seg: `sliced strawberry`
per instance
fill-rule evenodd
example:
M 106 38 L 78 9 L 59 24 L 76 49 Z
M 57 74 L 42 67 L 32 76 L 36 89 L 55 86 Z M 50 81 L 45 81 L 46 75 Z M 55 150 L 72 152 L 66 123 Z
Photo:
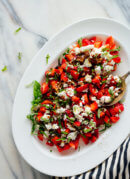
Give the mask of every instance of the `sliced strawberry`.
M 83 38 L 82 41 L 82 46 L 86 46 L 91 44 L 91 43 L 87 38 Z
M 89 39 L 89 41 L 92 43 L 90 44 L 94 44 L 96 41 L 96 36 L 94 36 Z
M 114 40 L 112 36 L 109 36 L 106 40 L 106 44 L 109 44 L 110 49 L 112 49 L 115 45 L 115 44 Z
M 53 106 L 53 102 L 49 100 L 45 100 L 40 104 L 52 104 Z
M 87 144 L 89 143 L 89 141 L 88 137 L 84 136 L 81 135 L 81 137 L 84 143 Z
M 38 112 L 36 119 L 36 121 L 40 122 L 40 120 L 43 115 L 43 113 L 42 112 Z
M 62 141 L 58 141 L 58 139 L 61 139 L 57 136 L 53 137 L 51 140 L 55 145 L 61 142 Z
M 43 113 L 45 113 L 46 109 L 45 107 L 40 107 L 39 111 Z
M 103 92 L 101 91 L 100 90 L 97 94 L 97 99 L 99 99 L 103 96 Z
M 58 146 L 60 145 L 56 145 L 57 148 L 59 152 L 62 152 L 69 149 L 70 147 L 70 145 L 69 144 L 65 144 L 65 146 L 63 147 Z
M 80 127 L 81 123 L 80 121 L 76 121 L 73 123 L 75 125 L 73 126 Z
M 107 123 L 109 123 L 110 118 L 107 116 L 104 117 L 104 122 Z
M 110 116 L 110 119 L 112 123 L 116 123 L 120 118 L 116 116 L 112 116 L 111 118 Z
M 54 146 L 54 142 L 53 144 L 50 140 L 47 140 L 46 144 L 50 146 Z
M 103 42 L 102 41 L 98 41 L 94 43 L 94 47 L 96 48 L 100 48 L 101 47 Z
M 98 139 L 94 136 L 93 135 L 91 139 L 90 139 L 92 143 L 93 143 Z
M 58 88 L 57 84 L 58 86 L 58 81 L 54 80 L 53 79 L 50 83 L 52 87 L 52 89 L 57 90 Z
M 67 67 L 67 63 L 63 63 L 61 66 L 61 68 L 65 70 Z
M 82 86 L 81 86 L 76 89 L 78 91 L 76 92 L 81 92 L 88 88 L 88 85 L 90 84 L 86 84 Z
M 121 62 L 121 58 L 119 57 L 115 57 L 117 58 L 113 58 L 113 61 L 116 63 L 120 63 Z
M 64 72 L 61 74 L 61 81 L 67 82 L 68 80 L 68 78 Z
M 77 80 L 79 76 L 79 73 L 76 71 L 75 70 L 71 70 L 70 72 L 73 78 L 73 79 Z
M 99 87 L 100 87 L 100 83 L 101 79 L 100 75 L 96 75 L 92 80 L 92 83 L 98 86 Z
M 98 105 L 96 101 L 94 102 L 91 104 L 90 103 L 90 107 L 93 112 L 97 110 L 98 109 Z
M 54 68 L 50 69 L 50 70 L 45 72 L 45 75 L 52 76 L 54 76 L 56 72 L 56 70 L 57 69 Z
M 63 58 L 62 60 L 62 64 L 66 63 L 67 61 L 67 60 Z
M 75 56 L 71 54 L 66 54 L 65 57 L 66 57 L 68 61 L 72 61 L 73 60 Z
M 78 135 L 76 139 L 77 140 L 71 141 L 70 141 L 69 145 L 76 150 L 78 148 L 80 136 Z
M 48 92 L 49 88 L 48 84 L 45 82 L 43 82 L 41 86 L 41 93 L 44 94 Z
M 89 102 L 88 98 L 87 93 L 83 95 L 82 96 L 82 100 L 83 98 L 82 103 L 84 104 L 88 104 Z
M 40 131 L 38 131 L 38 135 L 37 136 L 39 140 L 43 141 L 43 134 L 40 133 Z
M 58 67 L 59 72 L 57 73 L 61 75 L 63 71 L 64 70 L 60 67 Z
M 92 95 L 97 96 L 97 92 L 98 92 L 96 88 L 94 88 L 94 87 L 91 83 L 89 86 L 89 89 Z
M 73 96 L 72 99 L 73 102 L 78 103 L 80 100 L 80 98 L 76 96 Z

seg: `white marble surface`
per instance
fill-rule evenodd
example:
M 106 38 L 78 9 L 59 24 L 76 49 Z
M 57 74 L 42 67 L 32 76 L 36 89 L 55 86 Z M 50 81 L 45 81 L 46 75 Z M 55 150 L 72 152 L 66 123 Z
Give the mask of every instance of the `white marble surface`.
M 11 119 L 13 103 L 17 87 L 22 76 L 25 70 L 29 64 L 32 58 L 37 52 L 44 44 L 48 40 L 58 31 L 65 27 L 65 26 L 83 18 L 96 17 L 106 17 L 115 19 L 125 24 L 130 27 L 130 1 L 128 0 L 62 0 L 0 0 L 0 70 L 5 65 L 7 65 L 7 72 L 0 72 L 0 178 L 9 179 L 35 179 L 48 178 L 50 177 L 40 173 L 28 165 L 21 157 L 18 153 L 13 141 L 11 129 Z M 16 35 L 14 35 L 14 32 L 20 25 L 23 29 Z M 23 61 L 19 62 L 17 56 L 18 52 L 22 52 L 22 60 Z

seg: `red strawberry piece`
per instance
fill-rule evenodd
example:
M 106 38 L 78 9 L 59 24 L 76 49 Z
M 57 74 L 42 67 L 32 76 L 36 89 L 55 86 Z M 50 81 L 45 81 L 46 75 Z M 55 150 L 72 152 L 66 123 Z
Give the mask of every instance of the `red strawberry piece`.
M 66 57 L 68 61 L 72 61 L 74 59 L 74 55 L 70 54 L 66 54 L 65 57 Z
M 90 44 L 94 44 L 96 41 L 96 36 L 94 36 L 89 39 L 89 41 L 92 43 Z
M 102 41 L 98 41 L 94 43 L 94 47 L 96 48 L 100 48 L 101 47 L 103 42 Z
M 115 57 L 117 58 L 113 58 L 113 61 L 116 63 L 120 63 L 121 62 L 121 58 L 119 57 Z
M 80 127 L 81 123 L 80 121 L 76 121 L 73 123 L 75 125 L 73 126 Z
M 88 104 L 89 102 L 87 94 L 83 94 L 85 95 L 82 95 L 82 100 L 83 98 L 82 103 L 84 104 Z
M 91 44 L 91 43 L 87 38 L 83 38 L 82 41 L 82 46 L 86 46 Z
M 39 111 L 43 113 L 45 113 L 46 109 L 45 107 L 40 107 Z
M 84 136 L 81 135 L 81 137 L 84 143 L 87 144 L 89 143 L 89 141 L 88 137 Z
M 68 80 L 68 78 L 64 72 L 61 74 L 61 81 L 67 82 Z
M 94 87 L 91 83 L 89 86 L 89 89 L 92 95 L 97 96 L 97 92 L 98 92 L 96 88 L 94 88 Z
M 41 86 L 41 93 L 44 94 L 48 92 L 49 88 L 48 84 L 45 82 L 43 82 Z
M 69 145 L 76 150 L 78 148 L 80 136 L 79 134 L 76 139 L 77 140 L 71 141 L 70 141 Z
M 40 131 L 38 131 L 38 135 L 37 136 L 39 140 L 43 141 L 43 134 L 40 133 Z
M 73 79 L 77 80 L 79 76 L 79 73 L 77 71 L 73 70 L 71 70 L 70 73 L 72 75 Z
M 52 146 L 54 145 L 49 139 L 46 143 L 47 145 Z
M 98 109 L 98 105 L 96 101 L 94 102 L 91 104 L 90 103 L 90 107 L 93 112 L 97 110 Z
M 80 100 L 80 98 L 76 96 L 73 96 L 72 99 L 73 102 L 78 103 Z
M 82 86 L 81 86 L 76 89 L 78 91 L 76 92 L 81 92 L 88 88 L 88 85 L 90 84 L 86 84 Z
M 112 123 L 116 123 L 119 119 L 120 118 L 116 116 L 112 116 L 111 118 L 110 116 L 110 119 Z
M 62 152 L 69 149 L 70 147 L 70 145 L 69 144 L 65 144 L 65 146 L 63 147 L 58 146 L 60 145 L 56 145 L 57 148 L 59 152 Z

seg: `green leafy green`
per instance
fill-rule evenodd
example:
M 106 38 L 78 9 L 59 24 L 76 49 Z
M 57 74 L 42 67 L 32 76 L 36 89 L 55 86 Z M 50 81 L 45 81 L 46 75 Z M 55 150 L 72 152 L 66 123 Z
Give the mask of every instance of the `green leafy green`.
M 83 46 L 82 45 L 82 39 L 81 37 L 78 41 L 79 47 Z

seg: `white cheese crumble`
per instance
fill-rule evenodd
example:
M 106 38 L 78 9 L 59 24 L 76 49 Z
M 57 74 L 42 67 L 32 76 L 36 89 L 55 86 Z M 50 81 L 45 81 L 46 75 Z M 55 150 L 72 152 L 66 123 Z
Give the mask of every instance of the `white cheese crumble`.
M 77 136 L 77 131 L 73 132 L 72 132 L 68 134 L 67 138 L 69 138 L 73 140 L 75 140 Z
M 43 116 L 42 116 L 40 120 L 43 121 L 45 120 L 49 120 L 50 116 L 46 111 Z
M 52 127 L 52 129 L 58 129 L 60 127 L 56 124 L 53 124 Z
M 91 83 L 92 80 L 92 76 L 88 74 L 85 76 L 85 81 L 89 83 Z
M 47 123 L 49 124 L 45 124 L 45 125 L 47 129 L 48 130 L 52 129 L 52 127 L 51 123 Z
M 102 96 L 100 100 L 102 104 L 103 103 L 107 103 L 111 102 L 111 97 L 109 96 Z
M 95 73 L 97 74 L 101 74 L 101 67 L 100 66 L 96 66 L 95 69 Z
M 113 76 L 114 80 L 118 83 L 120 82 L 120 78 L 116 75 L 117 76 Z
M 83 66 L 86 67 L 91 67 L 92 65 L 88 59 L 85 59 Z
M 87 115 L 91 114 L 92 112 L 90 107 L 89 106 L 85 106 L 85 111 Z
M 107 65 L 104 67 L 104 70 L 108 72 L 108 71 L 112 71 L 113 70 L 113 66 Z
M 68 88 L 67 87 L 66 92 L 70 97 L 74 96 L 74 89 L 72 88 Z
M 67 109 L 62 107 L 58 109 L 57 108 L 56 113 L 64 113 L 66 110 Z
M 69 97 L 66 95 L 66 91 L 64 90 L 56 94 L 59 95 L 57 96 L 64 97 L 66 99 Z
M 73 113 L 76 115 L 83 111 L 82 107 L 78 106 L 79 105 L 74 105 L 73 108 Z

